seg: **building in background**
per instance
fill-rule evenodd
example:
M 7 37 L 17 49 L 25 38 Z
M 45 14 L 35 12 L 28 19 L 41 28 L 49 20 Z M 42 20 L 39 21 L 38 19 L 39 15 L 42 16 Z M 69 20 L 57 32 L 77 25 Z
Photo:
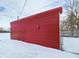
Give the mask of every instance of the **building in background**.
M 3 28 L 1 26 L 0 28 L 0 32 L 3 32 Z

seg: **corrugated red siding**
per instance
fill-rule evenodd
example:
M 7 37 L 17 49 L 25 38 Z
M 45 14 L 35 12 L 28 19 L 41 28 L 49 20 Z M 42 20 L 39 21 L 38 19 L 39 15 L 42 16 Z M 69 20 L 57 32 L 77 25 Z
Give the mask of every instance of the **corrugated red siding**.
M 60 39 L 59 34 L 59 15 L 62 11 L 62 8 L 60 7 L 58 8 L 57 8 L 50 10 L 37 14 L 36 14 L 32 16 L 26 17 L 22 19 L 12 22 L 11 23 L 11 38 L 13 39 L 20 40 L 26 42 L 37 44 L 49 47 L 54 48 L 55 48 L 59 49 L 60 47 L 60 41 L 59 37 Z

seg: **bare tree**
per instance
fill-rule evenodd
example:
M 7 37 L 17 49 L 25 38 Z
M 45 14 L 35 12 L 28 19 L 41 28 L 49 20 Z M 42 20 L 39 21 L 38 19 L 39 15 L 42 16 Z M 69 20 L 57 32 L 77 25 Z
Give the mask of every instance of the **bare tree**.
M 78 15 L 79 17 L 79 1 L 77 0 L 65 0 L 65 4 L 64 7 L 67 13 L 67 18 L 66 19 L 71 32 L 71 33 L 73 37 L 73 32 L 75 28 L 75 24 L 78 28 L 79 30 L 79 23 L 78 25 L 79 20 Z

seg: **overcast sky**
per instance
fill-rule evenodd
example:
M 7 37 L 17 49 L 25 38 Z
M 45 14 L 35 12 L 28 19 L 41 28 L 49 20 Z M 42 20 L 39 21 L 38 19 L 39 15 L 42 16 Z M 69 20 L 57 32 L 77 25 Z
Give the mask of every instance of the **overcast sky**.
M 20 18 L 28 16 L 34 14 L 47 10 L 51 9 L 52 8 L 58 7 L 59 6 L 63 6 L 64 2 L 64 0 L 58 0 L 60 1 L 56 0 L 27 0 L 26 5 L 25 3 L 25 7 L 24 5 L 25 2 L 25 0 L 14 0 L 16 1 L 12 0 L 0 0 L 0 27 L 2 27 L 6 29 L 6 28 L 10 27 L 10 22 L 14 20 L 16 20 L 18 15 L 20 16 Z M 61 17 L 63 20 L 63 17 L 62 16 L 64 16 L 64 12 L 62 15 Z M 23 9 L 23 5 L 24 7 L 24 8 Z

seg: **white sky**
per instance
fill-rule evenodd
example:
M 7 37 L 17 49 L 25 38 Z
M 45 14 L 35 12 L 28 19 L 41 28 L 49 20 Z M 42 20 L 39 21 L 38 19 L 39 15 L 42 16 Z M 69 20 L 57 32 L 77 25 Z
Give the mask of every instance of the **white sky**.
M 7 28 L 10 27 L 10 23 L 11 21 L 16 20 L 18 15 L 20 15 L 20 18 L 25 17 L 37 13 L 53 8 L 54 7 L 60 6 L 63 5 L 62 0 L 58 2 L 56 0 L 27 0 L 25 7 L 24 8 L 23 11 L 22 10 L 25 0 L 15 0 L 15 1 L 14 0 L 0 0 L 0 9 L 1 7 L 4 7 L 4 9 L 0 11 L 0 27 L 2 27 L 6 29 Z M 21 12 L 21 15 L 20 15 Z M 22 12 L 21 11 L 22 11 Z

